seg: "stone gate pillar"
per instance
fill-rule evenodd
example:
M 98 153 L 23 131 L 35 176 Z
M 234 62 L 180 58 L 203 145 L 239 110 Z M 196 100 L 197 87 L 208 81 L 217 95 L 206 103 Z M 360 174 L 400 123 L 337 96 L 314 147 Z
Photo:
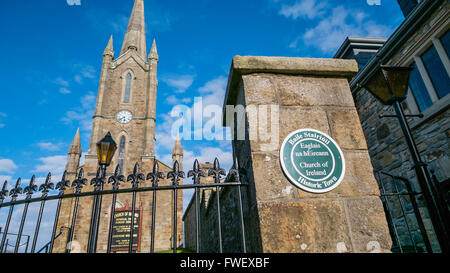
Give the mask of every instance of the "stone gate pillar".
M 348 81 L 358 70 L 355 60 L 270 57 L 250 57 L 234 56 L 232 65 L 224 105 L 224 124 L 231 127 L 235 132 L 235 138 L 239 137 L 239 122 L 244 122 L 245 139 L 233 139 L 233 150 L 241 168 L 245 169 L 245 179 L 249 184 L 246 193 L 245 211 L 247 243 L 250 252 L 389 252 L 392 244 L 378 187 L 374 175 L 361 125 L 353 100 Z M 341 183 L 330 191 L 323 193 L 313 193 L 300 188 L 290 181 L 280 162 L 280 147 L 287 136 L 298 130 L 307 128 L 322 132 L 334 140 L 342 152 L 345 162 Z M 239 104 L 246 108 L 245 119 L 239 115 Z M 230 109 L 235 110 L 237 114 L 231 114 Z

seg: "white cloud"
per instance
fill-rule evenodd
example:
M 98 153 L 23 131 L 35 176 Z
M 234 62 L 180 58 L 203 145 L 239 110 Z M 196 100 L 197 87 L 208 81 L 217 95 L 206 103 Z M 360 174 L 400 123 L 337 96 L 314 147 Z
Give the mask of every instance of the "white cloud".
M 11 182 L 12 180 L 12 176 L 6 175 L 0 175 L 0 187 L 3 187 L 4 180 L 5 181 Z
M 167 150 L 171 150 L 174 146 L 175 140 L 176 138 L 170 134 L 170 130 L 169 129 L 168 133 L 162 132 L 160 131 L 156 133 L 156 142 L 159 149 L 162 148 L 166 149 Z
M 162 78 L 162 81 L 168 85 L 169 86 L 175 88 L 174 92 L 177 93 L 184 93 L 193 83 L 195 76 L 196 75 L 176 75 L 174 76 L 166 76 Z
M 58 79 L 55 79 L 54 83 L 61 86 L 67 87 L 69 86 L 69 82 L 61 78 L 56 78 Z
M 199 92 L 204 93 L 209 93 L 224 94 L 227 84 L 228 79 L 224 76 L 220 76 L 206 83 L 206 84 L 198 89 Z
M 187 104 L 192 102 L 192 99 L 190 98 L 178 98 L 177 96 L 173 95 L 171 95 L 166 98 L 165 102 L 170 105 L 183 104 Z
M 88 94 L 80 98 L 81 106 L 74 109 L 66 112 L 64 118 L 63 116 L 61 120 L 66 124 L 71 124 L 74 122 L 78 122 L 78 125 L 82 131 L 87 131 L 91 130 L 92 126 L 92 116 L 94 115 L 95 103 L 96 97 L 93 92 L 89 92 Z
M 282 5 L 280 11 L 279 9 L 279 14 L 284 16 L 288 18 L 291 18 L 295 20 L 299 18 L 304 18 L 313 19 L 318 17 L 324 15 L 325 11 L 326 4 L 324 1 L 310 0 L 301 0 L 291 5 L 285 4 Z
M 14 172 L 17 168 L 16 164 L 10 159 L 0 159 L 0 172 L 2 172 L 10 174 L 14 173 Z
M 61 176 L 65 169 L 66 164 L 67 160 L 67 156 L 65 155 L 57 155 L 55 156 L 43 157 L 39 158 L 40 164 L 36 166 L 33 172 L 42 173 L 46 174 L 50 171 L 54 176 L 58 177 Z
M 69 94 L 72 92 L 70 90 L 64 87 L 61 87 L 59 90 L 60 93 L 63 94 Z
M 92 79 L 96 78 L 96 70 L 93 66 L 89 65 L 81 65 L 80 68 L 82 76 L 86 78 Z
M 69 94 L 72 92 L 67 88 L 70 86 L 69 82 L 61 78 L 58 78 L 54 80 L 53 83 L 59 86 L 59 92 L 62 94 Z
M 227 77 L 223 76 L 219 76 L 219 77 L 213 79 L 205 83 L 205 85 L 199 88 L 198 91 L 203 94 L 202 98 L 202 102 L 203 106 L 212 105 L 216 105 L 220 107 L 222 107 L 226 90 L 227 84 Z
M 7 117 L 7 114 L 0 112 L 0 119 L 3 118 Z M 0 123 L 0 128 L 2 128 L 6 126 L 6 124 L 2 123 Z
M 82 77 L 79 75 L 75 75 L 74 79 L 77 83 L 81 84 L 83 81 Z
M 387 37 L 392 30 L 386 26 L 375 23 L 377 22 L 367 20 L 368 16 L 364 12 L 346 8 L 342 6 L 331 9 L 331 14 L 328 14 L 321 19 L 315 26 L 309 29 L 302 35 L 295 38 L 289 45 L 290 48 L 298 48 L 301 40 L 307 46 L 319 48 L 323 53 L 332 53 L 336 51 L 338 47 L 342 44 L 346 37 L 350 36 L 373 37 Z
M 43 141 L 36 144 L 41 150 L 52 151 L 56 151 L 60 150 L 64 143 L 59 143 L 47 142 Z

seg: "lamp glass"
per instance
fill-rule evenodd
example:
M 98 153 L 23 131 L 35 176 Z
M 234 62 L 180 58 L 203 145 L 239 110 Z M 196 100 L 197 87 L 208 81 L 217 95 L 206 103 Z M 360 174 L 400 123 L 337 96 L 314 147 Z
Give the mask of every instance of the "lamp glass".
M 97 148 L 98 162 L 100 165 L 104 165 L 109 166 L 116 150 L 117 146 L 113 139 L 112 138 L 110 133 L 108 131 L 108 133 L 102 140 L 97 143 Z
M 383 69 L 390 85 L 393 93 L 394 98 L 395 97 L 405 97 L 406 95 L 407 90 L 409 81 L 409 77 L 411 70 L 411 68 L 407 67 L 385 67 L 381 68 Z
M 367 83 L 365 87 L 378 99 L 382 101 L 386 105 L 392 97 L 387 86 L 387 83 L 383 74 L 383 70 L 379 69 L 378 70 Z

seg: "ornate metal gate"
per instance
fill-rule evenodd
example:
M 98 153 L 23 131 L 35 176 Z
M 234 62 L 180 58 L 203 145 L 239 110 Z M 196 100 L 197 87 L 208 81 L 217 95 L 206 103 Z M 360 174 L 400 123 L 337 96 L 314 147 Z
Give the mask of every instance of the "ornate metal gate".
M 180 179 L 185 177 L 185 173 L 179 169 L 179 164 L 176 160 L 172 169 L 168 174 L 159 171 L 158 161 L 155 160 L 152 172 L 145 175 L 139 171 L 139 164 L 137 162 L 132 173 L 126 177 L 121 174 L 120 165 L 117 166 L 113 175 L 106 179 L 104 169 L 99 168 L 96 177 L 91 180 L 89 184 L 94 185 L 94 191 L 83 192 L 83 187 L 89 182 L 84 176 L 84 170 L 80 169 L 77 178 L 73 181 L 67 181 L 65 172 L 60 181 L 55 184 L 51 182 L 51 173 L 47 175 L 45 182 L 38 187 L 35 183 L 35 176 L 32 177 L 28 185 L 22 190 L 20 177 L 13 188 L 8 191 L 8 181 L 4 182 L 0 195 L 0 210 L 9 208 L 8 215 L 4 227 L 0 232 L 1 239 L 0 248 L 0 253 L 11 252 L 17 253 L 21 247 L 22 238 L 28 236 L 29 242 L 30 236 L 22 234 L 27 217 L 29 205 L 35 203 L 40 203 L 40 207 L 32 238 L 30 253 L 52 252 L 55 239 L 61 236 L 62 230 L 57 234 L 57 228 L 62 199 L 75 198 L 75 203 L 72 213 L 72 223 L 68 230 L 66 253 L 70 252 L 74 233 L 79 197 L 93 196 L 92 216 L 90 230 L 93 240 L 89 240 L 86 252 L 95 253 L 97 249 L 98 219 L 103 195 L 112 195 L 112 212 L 114 212 L 116 196 L 120 193 L 132 193 L 131 212 L 131 225 L 129 238 L 133 238 L 136 207 L 136 194 L 140 192 L 153 192 L 151 232 L 151 246 L 149 250 L 142 251 L 154 253 L 155 234 L 156 199 L 159 191 L 173 191 L 173 238 L 177 238 L 177 195 L 187 189 L 195 189 L 196 249 L 192 250 L 199 252 L 201 242 L 198 233 L 200 229 L 199 204 L 200 189 L 234 187 L 239 201 L 237 205 L 240 213 L 239 217 L 241 230 L 242 253 L 246 252 L 244 220 L 241 188 L 246 186 L 240 179 L 237 161 L 227 175 L 224 169 L 220 168 L 219 161 L 216 157 L 213 167 L 206 173 L 199 168 L 199 163 L 196 159 L 192 168 L 187 174 L 188 178 L 192 177 L 193 183 L 180 185 Z M 38 236 L 46 202 L 56 199 L 57 205 L 50 242 L 42 246 L 36 251 Z M 19 204 L 24 206 L 17 234 L 7 233 L 10 228 L 12 214 Z M 214 177 L 214 183 L 202 184 L 199 178 L 209 176 Z M 161 186 L 157 183 L 165 177 L 172 180 L 172 185 L 166 186 Z M 218 237 L 219 245 L 222 246 L 221 220 L 218 216 Z M 111 232 L 113 221 L 111 220 L 109 226 L 109 238 L 107 252 L 111 253 Z M 153 183 L 151 187 L 140 187 L 139 183 L 145 180 L 149 180 Z M 177 253 L 177 240 L 171 240 L 173 253 Z M 129 239 L 128 252 L 134 252 L 133 245 L 133 240 Z M 112 184 L 112 190 L 104 190 L 103 186 L 106 182 Z M 132 187 L 126 188 L 120 188 L 121 183 L 130 182 Z M 10 243 L 10 235 L 16 238 L 14 243 Z M 41 197 L 32 197 L 37 192 L 41 192 Z M 221 208 L 219 200 L 216 207 L 220 213 Z M 28 244 L 27 242 L 25 250 L 19 252 L 28 252 Z M 66 193 L 68 189 L 73 189 L 74 193 Z M 18 200 L 19 195 L 25 195 L 23 199 Z M 13 246 L 13 251 L 7 246 Z M 222 247 L 217 251 L 222 253 Z M 220 194 L 219 189 L 215 193 Z

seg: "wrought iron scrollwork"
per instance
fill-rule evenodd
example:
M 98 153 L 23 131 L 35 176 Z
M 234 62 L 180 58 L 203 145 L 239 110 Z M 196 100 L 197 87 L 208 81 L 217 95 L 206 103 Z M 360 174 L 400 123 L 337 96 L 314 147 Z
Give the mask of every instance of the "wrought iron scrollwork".
M 226 175 L 226 173 L 224 169 L 220 168 L 220 164 L 218 159 L 216 158 L 215 158 L 213 166 L 213 168 L 208 171 L 208 176 L 214 175 L 213 176 L 216 184 L 220 183 L 221 177 Z
M 45 183 L 40 185 L 39 190 L 41 193 L 42 191 L 42 197 L 47 197 L 49 191 L 54 189 L 54 185 L 55 184 L 51 183 L 51 173 L 48 173 L 47 177 L 46 178 Z
M 22 188 L 20 186 L 21 182 L 21 178 L 18 178 L 18 179 L 14 188 L 10 190 L 11 201 L 15 202 L 19 194 L 22 194 Z
M 95 178 L 91 179 L 91 181 L 90 185 L 94 185 L 94 191 L 98 191 L 102 190 L 103 186 L 105 183 L 104 172 L 106 171 L 101 167 L 99 167 L 97 171 L 96 176 Z
M 75 193 L 77 194 L 81 193 L 81 191 L 84 185 L 87 185 L 87 181 L 89 181 L 85 178 L 84 177 L 84 172 L 83 168 L 81 168 L 78 174 L 77 179 L 75 179 L 72 183 L 72 187 L 75 187 Z
M 178 161 L 175 161 L 173 167 L 172 171 L 171 171 L 167 174 L 167 178 L 171 179 L 173 183 L 171 183 L 175 186 L 178 186 L 180 178 L 184 178 L 184 174 L 185 175 L 183 171 L 180 171 L 180 169 Z
M 66 179 L 67 174 L 67 170 L 66 172 L 65 170 L 62 176 L 61 181 L 59 181 L 56 185 L 56 189 L 59 189 L 59 195 L 63 195 L 67 187 L 70 187 L 70 181 Z
M 33 175 L 28 186 L 24 188 L 24 193 L 26 193 L 26 199 L 30 199 L 33 193 L 37 191 L 37 185 L 35 185 L 35 175 Z
M 155 160 L 153 167 L 153 172 L 147 174 L 147 180 L 151 180 L 152 182 L 152 186 L 154 187 L 158 187 L 158 184 L 160 179 L 164 179 L 164 173 L 160 172 L 159 171 L 159 164 L 157 160 Z
M 0 203 L 2 203 L 7 196 L 8 195 L 7 184 L 8 184 L 6 180 L 5 181 L 3 185 L 2 190 L 0 192 Z
M 120 164 L 117 164 L 116 168 L 115 169 L 114 175 L 110 176 L 108 180 L 108 183 L 112 183 L 113 189 L 114 190 L 118 190 L 120 186 L 120 182 L 124 182 L 125 180 L 125 176 L 123 175 L 121 175 L 121 169 Z
M 193 180 L 194 184 L 200 184 L 200 177 L 206 177 L 206 175 L 200 168 L 198 160 L 197 159 L 194 161 L 193 170 L 188 171 L 188 177 L 193 177 Z
M 133 170 L 133 173 L 128 176 L 127 179 L 128 182 L 131 182 L 132 186 L 132 188 L 138 188 L 140 179 L 141 180 L 144 180 L 145 178 L 144 174 L 140 173 L 139 170 L 139 165 L 140 164 L 136 163 Z

